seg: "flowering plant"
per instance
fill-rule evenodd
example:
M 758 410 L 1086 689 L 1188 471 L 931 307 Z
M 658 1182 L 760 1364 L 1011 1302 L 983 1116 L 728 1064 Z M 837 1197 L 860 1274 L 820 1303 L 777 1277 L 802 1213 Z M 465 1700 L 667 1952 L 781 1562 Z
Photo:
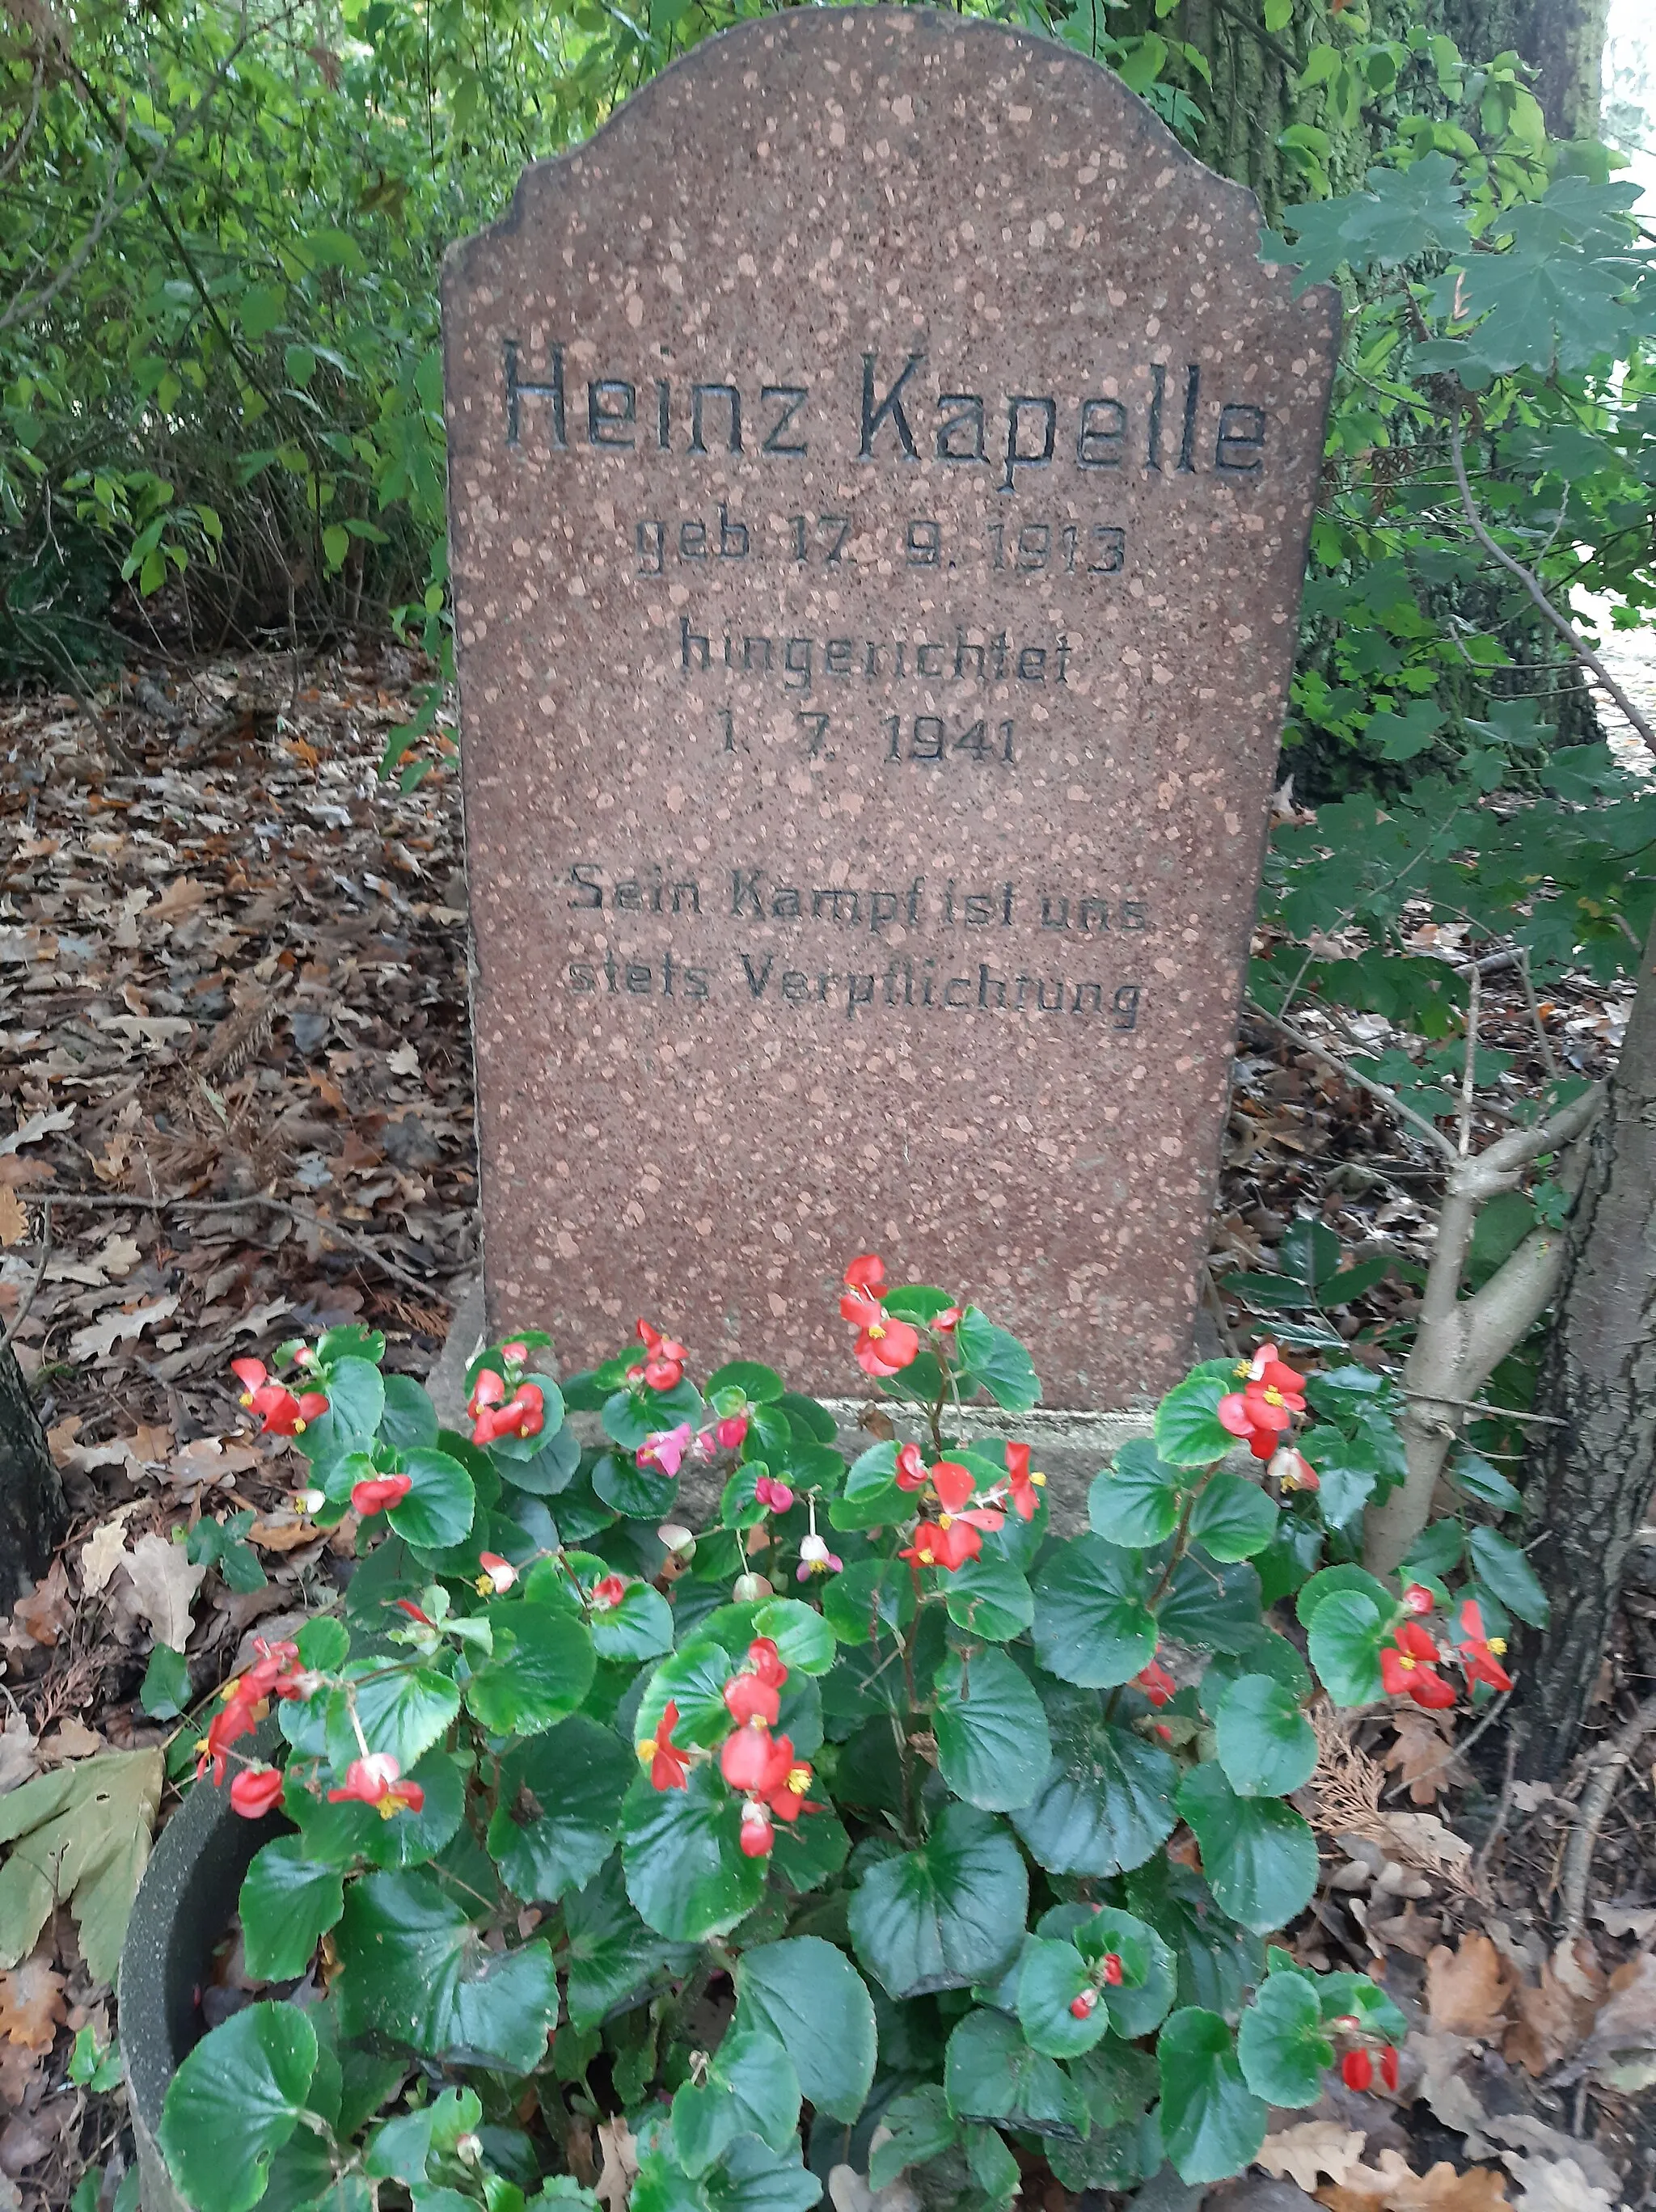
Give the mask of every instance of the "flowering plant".
M 1403 2016 L 1371 1979 L 1308 1971 L 1264 1942 L 1311 1900 L 1318 1846 L 1294 1804 L 1318 1759 L 1310 1700 L 1453 1699 L 1451 1665 L 1482 1685 L 1506 1680 L 1477 1602 L 1417 1582 L 1401 1594 L 1350 1563 L 1313 1569 L 1316 1474 L 1293 1440 L 1306 1382 L 1268 1346 L 1251 1362 L 1198 1367 L 1091 1486 L 1087 1533 L 1059 1538 L 1029 1442 L 971 1440 L 959 1412 L 981 1393 L 1016 1421 L 1039 1397 L 1026 1349 L 976 1307 L 930 1287 L 889 1285 L 877 1257 L 858 1256 L 841 1292 L 856 1359 L 892 1410 L 865 1415 L 875 1439 L 848 1459 L 831 1414 L 767 1366 L 740 1360 L 694 1383 L 685 1347 L 646 1323 L 617 1358 L 559 1384 L 532 1332 L 489 1349 L 468 1374 L 467 1432 L 445 1430 L 420 1386 L 380 1369 L 380 1341 L 356 1329 L 278 1355 L 305 1390 L 248 1376 L 250 1407 L 310 1462 L 301 1502 L 320 1526 L 358 1515 L 360 1557 L 340 1617 L 315 1617 L 228 1687 L 198 1752 L 244 1815 L 287 1817 L 253 1858 L 240 1897 L 246 1968 L 270 1990 L 203 2037 L 170 2085 L 161 2142 L 198 2212 L 370 2208 L 390 2182 L 426 2212 L 606 2202 L 645 2212 L 805 2212 L 837 2164 L 956 2206 L 1005 2205 L 1043 2160 L 1065 2186 L 1129 2188 L 1169 2161 L 1187 2183 L 1236 2173 L 1260 2148 L 1269 2106 L 1311 2106 L 1336 2065 L 1349 2085 L 1395 2087 Z M 698 1471 L 714 1510 L 693 1535 L 680 1497 Z

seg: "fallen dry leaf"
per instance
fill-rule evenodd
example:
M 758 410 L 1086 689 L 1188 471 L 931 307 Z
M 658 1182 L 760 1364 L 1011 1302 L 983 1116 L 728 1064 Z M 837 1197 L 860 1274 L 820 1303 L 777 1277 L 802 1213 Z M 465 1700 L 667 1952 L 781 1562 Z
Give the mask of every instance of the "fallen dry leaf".
M 173 1315 L 180 1303 L 177 1294 L 167 1294 L 125 1312 L 119 1310 L 76 1333 L 70 1340 L 69 1352 L 70 1359 L 80 1362 L 109 1358 L 117 1343 L 137 1338 L 147 1328 Z
M 30 1232 L 27 1211 L 14 1189 L 8 1186 L 0 1186 L 0 1245 L 9 1247 L 22 1243 Z
M 1513 1979 L 1512 1971 L 1488 1936 L 1473 1930 L 1464 1936 L 1457 1952 L 1440 1945 L 1428 1957 L 1426 1993 L 1432 2030 L 1486 2039 L 1493 2038 L 1503 2027 Z
M 44 1109 L 22 1119 L 9 1136 L 0 1139 L 0 1156 L 13 1153 L 21 1147 L 39 1141 L 47 1134 L 72 1128 L 75 1118 L 75 1109 L 65 1108 L 54 1110 Z
M 1399 1856 L 1414 1864 L 1447 1879 L 1464 1892 L 1471 1888 L 1467 1870 L 1472 1854 L 1472 1844 L 1447 1827 L 1434 1814 L 1397 1811 L 1385 1814 L 1388 1838 Z
M 1457 1759 L 1450 1747 L 1452 1739 L 1452 1723 L 1446 1730 L 1434 1716 L 1418 1708 L 1406 1708 L 1391 1717 L 1396 1738 L 1380 1763 L 1409 1785 L 1410 1801 L 1418 1807 L 1429 1807 L 1457 1776 Z
M 145 921 L 177 921 L 198 910 L 210 896 L 208 885 L 187 876 L 175 878 L 169 882 L 156 902 L 146 909 Z
M 1616 2199 L 1610 2190 L 1595 2186 L 1574 2159 L 1552 2160 L 1508 2154 L 1505 2160 L 1523 2191 L 1518 2201 L 1519 2212 L 1611 2212 Z
M 32 2051 L 51 2049 L 57 2028 L 64 2018 L 64 1978 L 52 1968 L 49 1952 L 39 1951 L 9 1972 L 0 1972 L 0 2036 Z
M 110 1748 L 97 1733 L 71 1716 L 63 1719 L 55 1730 L 42 1737 L 38 1747 L 39 1759 L 48 1764 L 86 1758 Z
M 1371 1917 L 1367 1923 L 1367 1933 L 1384 1947 L 1399 1949 L 1424 1961 L 1439 1944 L 1443 1931 L 1440 1919 L 1435 1915 L 1420 1915 L 1412 1899 L 1406 1902 L 1403 1914 L 1389 1917 Z
M 1616 1969 L 1610 1978 L 1609 1996 L 1598 2013 L 1591 2035 L 1580 2054 L 1581 2060 L 1605 2084 L 1631 2095 L 1656 2083 L 1656 1959 L 1646 1953 Z
M 319 1540 L 322 1533 L 307 1521 L 296 1516 L 270 1519 L 256 1519 L 247 1530 L 247 1541 L 265 1550 L 283 1553 Z
M 1562 1944 L 1543 1963 L 1539 1986 L 1520 1981 L 1513 1992 L 1513 2005 L 1518 2017 L 1507 2033 L 1502 2054 L 1536 2078 L 1576 2053 L 1591 2029 L 1608 1983 L 1584 1937 L 1572 1948 Z
M 1656 1908 L 1641 1907 L 1629 1905 L 1624 1900 L 1595 1900 L 1589 1906 L 1590 1915 L 1599 1922 L 1612 1936 L 1632 1936 L 1636 1942 L 1642 1943 L 1656 1927 Z
M 194 1439 L 174 1455 L 169 1463 L 171 1473 L 181 1485 L 216 1484 L 224 1477 L 238 1474 L 260 1464 L 260 1455 L 248 1446 L 210 1437 Z
M 32 1641 L 47 1648 L 54 1647 L 74 1620 L 74 1607 L 68 1584 L 67 1572 L 62 1559 L 55 1559 L 46 1578 L 27 1596 L 18 1601 L 13 1608 L 12 1621 Z
M 1335 2212 L 1507 2212 L 1506 2177 L 1492 2168 L 1475 2166 L 1461 2174 L 1446 2160 L 1434 2165 L 1424 2176 L 1415 2173 L 1397 2151 L 1381 2150 L 1373 2168 L 1359 2166 L 1341 2185 L 1326 2186 L 1316 2192 L 1318 2201 Z
M 0 1726 L 0 1795 L 3 1795 L 31 1778 L 36 1769 L 35 1750 L 36 1738 L 21 1711 L 9 1712 Z
M 139 1610 L 149 1622 L 156 1642 L 182 1652 L 192 1626 L 191 1604 L 206 1573 L 205 1566 L 191 1564 L 184 1545 L 152 1533 L 141 1538 L 123 1562 L 132 1583 Z
M 100 1525 L 81 1551 L 79 1565 L 83 1590 L 93 1595 L 102 1591 L 125 1557 L 125 1521 L 140 1509 L 141 1501 L 133 1501 L 116 1509 L 109 1518 Z
M 597 2133 L 602 2155 L 602 2167 L 596 2185 L 596 2193 L 611 2212 L 624 2212 L 639 2166 L 636 2140 L 623 2114 L 599 2124 Z
M 1305 2192 L 1313 2191 L 1320 2175 L 1337 2183 L 1361 2165 L 1367 2136 L 1360 2130 L 1349 2129 L 1330 2119 L 1300 2122 L 1267 2136 L 1254 2162 L 1275 2179 L 1291 2178 Z

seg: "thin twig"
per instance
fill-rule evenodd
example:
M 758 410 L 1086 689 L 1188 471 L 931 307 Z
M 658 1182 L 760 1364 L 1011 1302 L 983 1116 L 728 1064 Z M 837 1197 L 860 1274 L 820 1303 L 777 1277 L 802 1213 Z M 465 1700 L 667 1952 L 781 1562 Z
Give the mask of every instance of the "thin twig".
M 1436 1392 L 1420 1392 L 1402 1389 L 1402 1395 L 1420 1403 L 1446 1406 L 1499 1419 L 1509 1419 L 1522 1423 L 1564 1426 L 1572 1425 L 1567 1419 L 1504 1407 Z
M 1298 1047 L 1356 1086 L 1367 1091 L 1394 1114 L 1416 1128 L 1446 1161 L 1454 1162 L 1459 1158 L 1454 1147 L 1430 1121 L 1409 1106 L 1391 1090 L 1358 1071 L 1297 1029 L 1251 999 L 1248 1002 L 1249 1011 L 1274 1028 Z
M 167 1196 L 116 1195 L 59 1191 L 52 1194 L 51 1203 L 107 1211 L 134 1209 L 160 1212 L 200 1213 L 234 1212 L 253 1205 L 279 1213 L 300 1227 L 315 1231 L 362 1255 L 385 1271 L 422 1291 L 430 1292 L 434 1282 L 411 1273 L 382 1254 L 368 1240 L 356 1236 L 332 1220 L 264 1194 L 250 1194 L 238 1198 L 211 1200 L 190 1200 Z
M 1542 1019 L 1531 969 L 1528 946 L 1518 947 L 1519 955 L 1519 969 L 1526 1001 L 1549 1079 L 1554 1082 L 1559 1079 L 1561 1071 Z
M 1490 1707 L 1466 1736 L 1449 1745 L 1443 1755 L 1430 1765 L 1403 1778 L 1386 1790 L 1385 1796 L 1386 1800 L 1395 1797 L 1398 1791 L 1440 1771 L 1470 1747 L 1485 1732 L 1503 1711 L 1512 1693 L 1507 1692 L 1500 1693 Z
M 1474 1855 L 1471 1869 L 1475 1882 L 1479 1881 L 1496 1843 L 1505 1832 L 1513 1803 L 1515 1769 L 1520 1732 L 1516 1727 L 1507 1736 L 1503 1783 L 1494 1820 L 1483 1840 Z
M 40 1200 L 42 1209 L 42 1249 L 34 1275 L 15 1315 L 0 1340 L 0 1350 L 9 1350 L 28 1315 L 42 1284 L 53 1247 L 51 1221 L 52 1197 Z
M 1535 574 L 1501 547 L 1478 514 L 1467 476 L 1460 425 L 1458 420 L 1450 425 L 1451 453 L 1462 506 L 1476 539 L 1489 555 L 1521 584 L 1537 607 L 1563 639 L 1574 656 L 1592 671 L 1623 714 L 1653 752 L 1656 752 L 1656 730 L 1620 685 L 1597 653 L 1586 642 L 1572 622 L 1556 609 Z
M 1476 961 L 1470 966 L 1469 979 L 1469 1000 L 1465 1029 L 1464 1062 L 1463 1073 L 1458 1150 L 1463 1158 L 1470 1154 L 1476 1089 L 1476 1057 L 1481 993 L 1481 969 Z
M 1656 1696 L 1645 1700 L 1630 1720 L 1592 1759 L 1588 1780 L 1578 1802 L 1576 1822 L 1568 1838 L 1561 1871 L 1562 1940 L 1569 1943 L 1584 1932 L 1586 1898 L 1593 1851 L 1598 1833 L 1624 1771 L 1647 1735 L 1656 1728 Z

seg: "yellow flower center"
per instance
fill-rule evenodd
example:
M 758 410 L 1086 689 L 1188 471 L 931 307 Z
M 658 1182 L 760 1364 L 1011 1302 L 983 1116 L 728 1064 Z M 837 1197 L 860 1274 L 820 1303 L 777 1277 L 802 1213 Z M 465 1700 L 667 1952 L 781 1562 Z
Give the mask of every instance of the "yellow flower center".
M 244 1409 L 250 1408 L 253 1403 L 253 1399 L 251 1392 L 244 1391 L 240 1397 L 240 1404 Z
M 929 1548 L 923 1548 L 917 1553 L 920 1563 L 927 1565 L 934 1564 L 934 1555 Z
M 1507 1639 L 1496 1636 L 1487 1640 L 1486 1648 L 1489 1652 L 1498 1656 L 1504 1654 L 1507 1647 Z
M 953 1522 L 953 1516 L 946 1512 L 939 1514 L 938 1520 L 938 1525 L 941 1529 L 947 1529 Z
M 1266 1389 L 1263 1394 L 1266 1402 L 1273 1406 L 1281 1407 L 1285 1401 L 1282 1394 L 1273 1386 Z
M 1029 1480 L 1033 1486 L 1044 1486 L 1048 1479 L 1044 1472 L 1035 1472 L 1031 1474 Z
M 656 1740 L 653 1737 L 639 1740 L 635 1746 L 641 1762 L 648 1763 L 654 1757 L 657 1748 Z
M 1406 1670 L 1412 1670 L 1417 1663 L 1414 1657 L 1407 1654 L 1400 1654 L 1400 1665 Z
M 786 1786 L 790 1794 L 801 1797 L 809 1784 L 811 1777 L 811 1771 L 808 1765 L 800 1765 L 791 1768 L 787 1778 Z
M 222 1686 L 220 1692 L 221 1698 L 227 1704 L 233 1700 L 240 1686 L 239 1678 L 232 1678 Z
M 303 1433 L 307 1425 L 303 1418 L 295 1418 L 294 1431 L 295 1434 Z
M 879 1340 L 882 1338 L 886 1332 L 883 1325 L 876 1322 L 869 1324 L 867 1332 L 871 1339 Z
M 487 1595 L 490 1594 L 493 1589 L 492 1578 L 485 1572 L 474 1578 L 473 1586 L 479 1595 Z
M 403 1800 L 393 1795 L 388 1795 L 379 1801 L 377 1809 L 382 1820 L 388 1820 L 395 1816 L 403 1808 Z

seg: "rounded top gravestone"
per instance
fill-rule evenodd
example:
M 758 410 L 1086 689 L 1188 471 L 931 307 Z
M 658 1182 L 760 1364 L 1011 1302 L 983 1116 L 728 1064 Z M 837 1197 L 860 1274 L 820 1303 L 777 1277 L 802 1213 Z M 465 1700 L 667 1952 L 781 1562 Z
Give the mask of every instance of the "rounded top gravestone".
M 1210 1203 L 1338 324 L 1336 300 L 1259 264 L 1253 198 L 1206 171 L 1102 68 L 1039 40 L 926 8 L 789 10 L 709 40 L 648 86 L 581 149 L 527 172 L 508 218 L 451 252 L 443 281 L 452 555 L 461 687 L 485 1242 L 491 1321 L 543 1322 L 572 1365 L 615 1346 L 642 1310 L 694 1342 L 700 1358 L 762 1355 L 819 1390 L 848 1372 L 831 1292 L 845 1258 L 867 1248 L 984 1302 L 1031 1344 L 1054 1403 L 1105 1405 L 1165 1387 L 1184 1357 Z

